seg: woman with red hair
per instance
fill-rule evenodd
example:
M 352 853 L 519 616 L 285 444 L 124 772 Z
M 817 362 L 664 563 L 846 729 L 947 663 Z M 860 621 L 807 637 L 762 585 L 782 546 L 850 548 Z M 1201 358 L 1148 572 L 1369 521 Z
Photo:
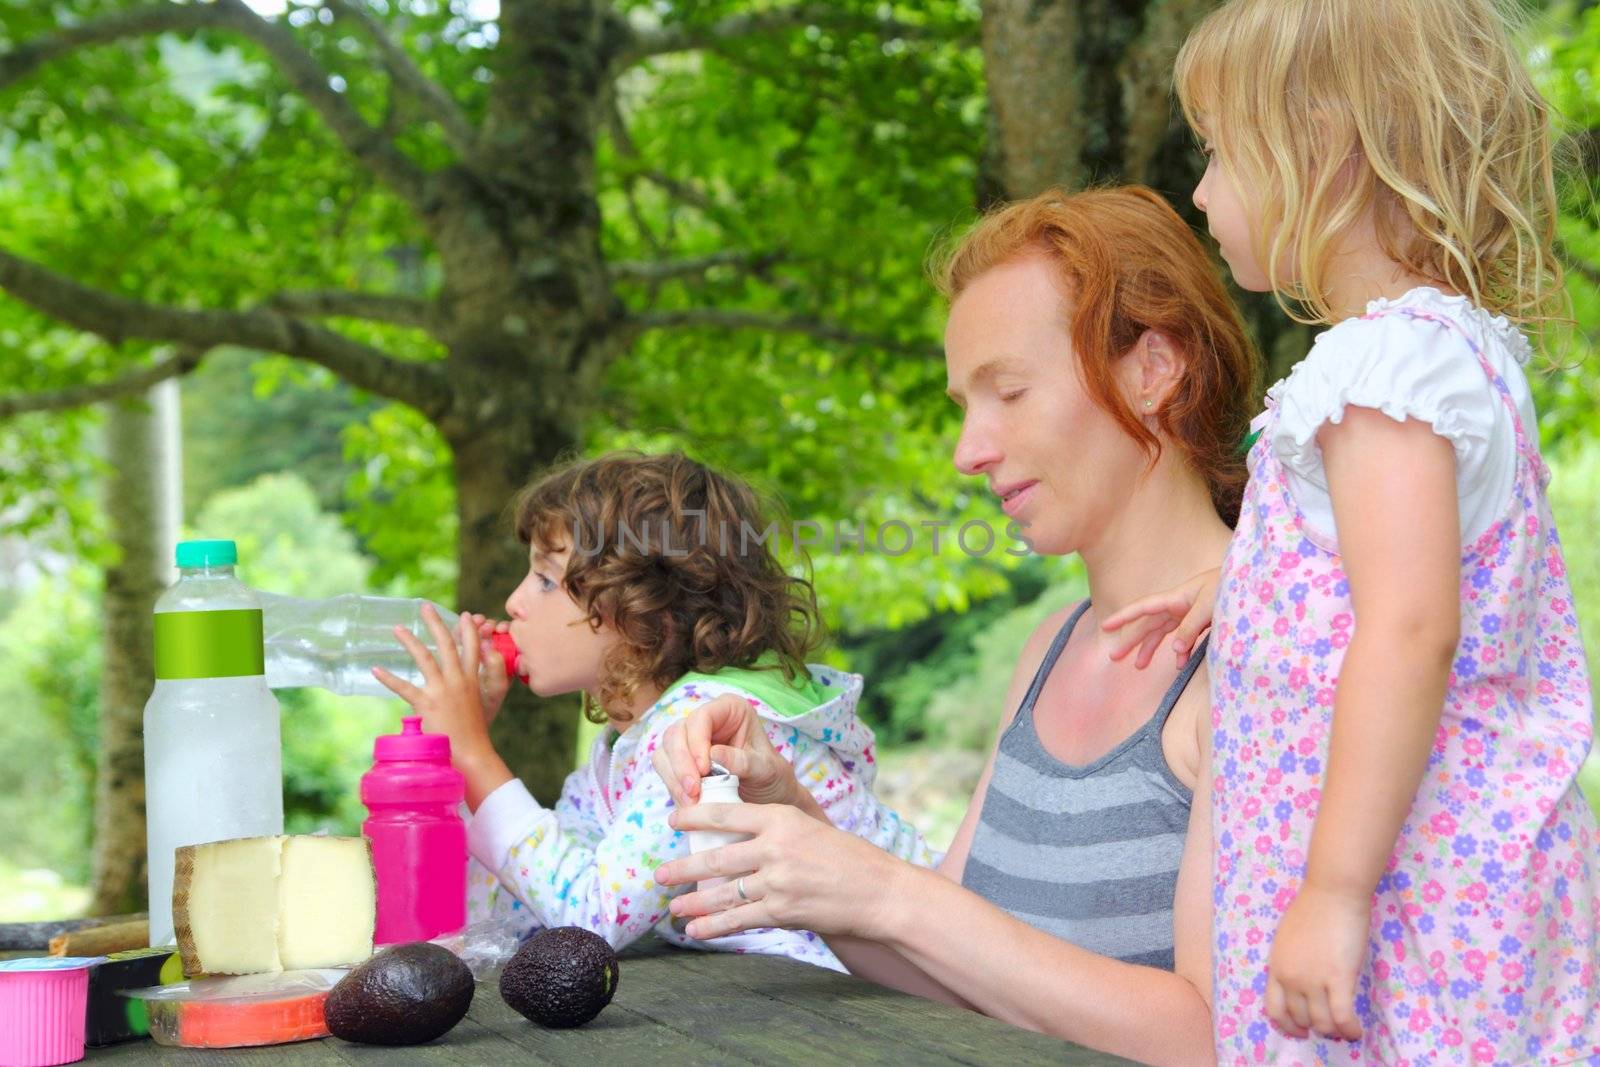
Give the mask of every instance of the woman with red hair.
M 953 246 L 938 275 L 950 305 L 945 341 L 949 394 L 964 414 L 953 462 L 963 475 L 983 478 L 1036 552 L 1083 558 L 1091 597 L 1057 611 L 1028 639 L 1001 707 L 998 740 L 953 845 L 937 869 L 917 869 L 829 825 L 745 705 L 734 699 L 702 707 L 667 735 L 654 760 L 679 806 L 673 826 L 751 833 L 750 840 L 662 865 L 656 878 L 669 886 L 721 875 L 727 884 L 678 896 L 670 906 L 696 938 L 774 926 L 816 930 L 855 974 L 1145 1062 L 1209 1061 L 1211 958 L 1210 704 L 1203 645 L 1176 662 L 1139 670 L 1101 625 L 1121 609 L 1218 566 L 1229 541 L 1246 475 L 1240 448 L 1255 398 L 1258 361 L 1209 257 L 1173 209 L 1147 188 L 1043 193 L 984 217 Z M 740 776 L 744 805 L 693 805 L 712 758 Z

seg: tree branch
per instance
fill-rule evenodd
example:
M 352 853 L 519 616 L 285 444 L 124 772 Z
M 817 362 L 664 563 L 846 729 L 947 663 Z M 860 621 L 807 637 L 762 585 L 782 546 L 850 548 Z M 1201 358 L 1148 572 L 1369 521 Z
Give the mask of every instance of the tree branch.
M 713 48 L 750 37 L 811 25 L 875 30 L 889 37 L 925 36 L 927 28 L 895 19 L 864 16 L 824 3 L 797 3 L 788 7 L 729 16 L 710 24 L 697 26 L 665 26 L 652 31 L 634 31 L 631 42 L 621 49 L 617 58 L 617 69 L 624 69 L 652 56 L 692 50 Z
M 642 170 L 637 176 L 655 186 L 669 197 L 700 212 L 707 220 L 717 225 L 727 233 L 737 234 L 740 228 L 738 221 L 730 211 L 717 203 L 710 194 L 700 188 L 691 180 L 680 179 L 659 170 Z
M 293 87 L 312 105 L 348 151 L 419 211 L 424 210 L 428 183 L 427 176 L 377 129 L 367 123 L 343 94 L 332 89 L 328 73 L 286 27 L 257 15 L 240 0 L 213 0 L 217 6 L 224 6 L 236 12 L 240 32 L 264 48 Z
M 0 420 L 24 413 L 67 410 L 140 393 L 162 381 L 187 374 L 198 366 L 206 353 L 205 349 L 195 346 L 186 346 L 174 355 L 106 382 L 82 385 L 55 390 L 0 396 Z
M 718 267 L 739 267 L 742 273 L 758 276 L 764 275 L 768 269 L 783 258 L 779 253 L 755 253 L 740 251 L 725 251 L 704 256 L 662 261 L 619 261 L 610 263 L 608 269 L 613 277 L 654 283 L 672 279 L 704 274 Z
M 237 24 L 237 13 L 218 5 L 165 3 L 113 14 L 48 33 L 16 46 L 0 56 L 0 89 L 28 75 L 45 63 L 79 49 L 139 36 L 233 26 Z
M 335 136 L 353 156 L 420 211 L 425 204 L 428 176 L 400 151 L 391 140 L 367 123 L 343 95 L 331 87 L 328 74 L 287 28 L 259 16 L 240 0 L 215 0 L 211 3 L 160 3 L 107 16 L 37 38 L 0 55 L 0 89 L 26 75 L 46 61 L 60 57 L 76 49 L 164 32 L 222 28 L 234 30 L 262 47 L 294 88 L 316 109 Z
M 424 73 L 410 55 L 394 41 L 387 31 L 360 3 L 347 0 L 324 0 L 338 16 L 349 17 L 360 23 L 379 49 L 391 78 L 420 102 L 442 129 L 451 146 L 463 156 L 470 154 L 476 139 L 476 131 L 453 97 L 437 82 Z
M 936 345 L 923 341 L 906 341 L 898 338 L 863 334 L 823 320 L 800 316 L 779 316 L 741 310 L 710 308 L 686 308 L 632 313 L 620 328 L 630 340 L 647 330 L 683 327 L 689 327 L 799 334 L 826 341 L 933 359 L 943 359 L 942 350 Z
M 208 348 L 226 344 L 292 356 L 323 366 L 356 387 L 406 403 L 434 419 L 443 415 L 451 403 L 451 391 L 444 373 L 438 365 L 401 360 L 338 333 L 265 308 L 246 311 L 194 310 L 151 304 L 83 285 L 39 264 L 0 250 L 0 287 L 32 307 L 68 325 L 99 336 L 112 343 L 137 338 Z
M 396 325 L 424 329 L 432 327 L 432 307 L 427 301 L 395 295 L 336 290 L 282 291 L 265 300 L 262 306 L 267 309 L 317 318 L 326 317 L 345 317 L 390 323 Z
M 694 208 L 727 233 L 736 233 L 739 228 L 734 220 L 706 194 L 689 182 L 678 179 L 657 170 L 650 170 L 643 166 L 640 152 L 617 105 L 614 82 L 605 112 L 607 125 L 618 153 L 628 164 L 626 177 L 629 187 L 629 207 L 634 210 L 636 225 L 653 239 L 637 210 L 637 205 L 632 198 L 632 180 L 645 180 L 659 188 L 671 198 Z

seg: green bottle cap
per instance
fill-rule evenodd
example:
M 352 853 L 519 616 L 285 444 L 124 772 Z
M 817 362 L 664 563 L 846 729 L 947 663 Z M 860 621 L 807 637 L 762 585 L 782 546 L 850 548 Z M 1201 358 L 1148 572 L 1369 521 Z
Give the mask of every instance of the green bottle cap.
M 231 566 L 237 563 L 237 547 L 233 540 L 192 540 L 179 542 L 176 547 L 176 565 L 180 568 L 195 568 L 211 566 Z

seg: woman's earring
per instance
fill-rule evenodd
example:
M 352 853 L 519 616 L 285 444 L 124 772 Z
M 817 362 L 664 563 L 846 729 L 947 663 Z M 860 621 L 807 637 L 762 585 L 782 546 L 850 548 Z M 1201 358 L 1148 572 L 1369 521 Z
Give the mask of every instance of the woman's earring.
M 1149 399 L 1144 399 L 1143 406 L 1147 409 L 1152 408 L 1153 401 Z

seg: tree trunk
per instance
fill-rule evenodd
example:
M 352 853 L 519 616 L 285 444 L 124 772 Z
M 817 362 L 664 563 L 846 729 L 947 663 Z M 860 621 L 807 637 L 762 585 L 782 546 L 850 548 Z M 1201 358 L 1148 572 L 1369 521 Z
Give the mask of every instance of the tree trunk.
M 450 350 L 452 406 L 437 425 L 452 449 L 458 508 L 458 603 L 462 609 L 503 616 L 505 599 L 529 569 L 527 549 L 514 538 L 510 510 L 518 492 L 564 454 L 577 451 L 583 417 L 590 411 L 603 367 L 614 351 L 607 342 L 625 310 L 606 277 L 594 157 L 607 71 L 606 9 L 592 0 L 521 0 L 503 5 L 496 59 L 502 73 L 488 110 L 471 180 L 451 185 L 452 195 L 431 226 L 444 270 L 448 321 L 441 332 Z M 499 755 L 540 801 L 553 804 L 574 761 L 578 700 L 574 697 L 542 699 L 516 684 L 490 733 Z
M 130 912 L 144 905 L 146 841 L 142 712 L 153 686 L 153 604 L 170 576 L 170 551 L 176 528 L 175 382 L 165 382 L 141 397 L 112 404 L 106 420 L 106 447 L 114 469 L 105 486 L 105 503 L 116 561 L 106 569 L 103 605 L 105 621 L 92 863 L 93 915 Z
M 1001 182 L 1012 198 L 1028 197 L 1056 184 L 1072 188 L 1103 182 L 1143 182 L 1155 186 L 1175 201 L 1186 196 L 1197 174 L 1192 141 L 1171 99 L 1172 64 L 1186 34 L 1215 4 L 1212 0 L 983 0 L 982 41 L 991 107 L 998 129 Z
M 1075 59 L 1080 36 L 1076 0 L 984 0 L 982 7 L 982 44 L 996 147 L 988 159 L 1001 170 L 999 184 L 1014 200 L 1032 196 L 1054 185 L 1081 186 L 1086 181 L 1082 163 L 1083 147 L 1090 123 L 1085 122 L 1083 78 Z
M 507 388 L 473 406 L 484 416 L 474 420 L 478 433 L 446 433 L 453 453 L 458 519 L 458 608 L 504 618 L 506 598 L 529 570 L 528 550 L 514 536 L 512 508 L 517 493 L 559 457 L 577 447 L 574 423 L 537 410 L 543 405 L 514 379 Z M 573 763 L 579 703 L 574 697 L 540 698 L 516 683 L 490 733 L 498 753 L 541 803 L 553 804 Z
M 1075 189 L 1096 183 L 1142 182 L 1161 192 L 1190 223 L 1203 231 L 1204 221 L 1190 199 L 1204 166 L 1170 89 L 1173 62 L 1185 36 L 1216 4 L 1216 0 L 982 0 L 983 49 L 993 125 L 993 141 L 983 157 L 978 190 L 979 206 L 987 206 L 996 187 L 1015 200 L 1057 185 Z M 1310 346 L 1309 330 L 1284 316 L 1271 295 L 1233 291 L 1265 359 L 1269 380 L 1281 376 Z

